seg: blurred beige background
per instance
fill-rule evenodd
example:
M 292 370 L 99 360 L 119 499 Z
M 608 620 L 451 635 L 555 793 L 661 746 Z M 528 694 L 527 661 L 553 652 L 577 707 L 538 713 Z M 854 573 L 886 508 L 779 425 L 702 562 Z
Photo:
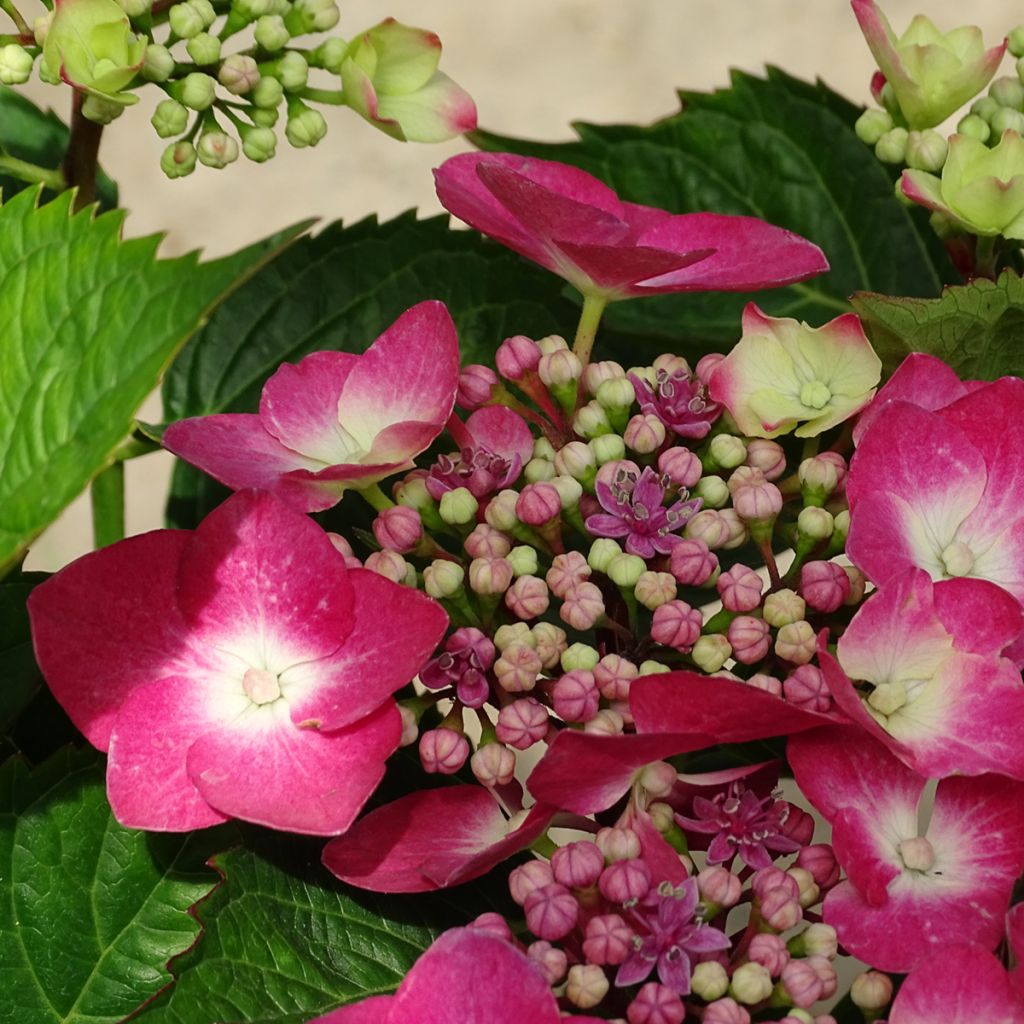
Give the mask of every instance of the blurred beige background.
M 648 122 L 675 111 L 677 87 L 705 89 L 726 85 L 730 66 L 756 72 L 774 63 L 803 78 L 820 77 L 853 100 L 866 103 L 873 64 L 846 0 L 520 0 L 433 0 L 341 0 L 340 34 L 348 38 L 388 16 L 437 31 L 445 47 L 442 68 L 476 97 L 481 126 L 502 133 L 552 140 L 568 138 L 572 120 Z M 325 109 L 330 133 L 315 151 L 293 151 L 282 139 L 276 159 L 260 167 L 242 160 L 220 172 L 200 167 L 192 177 L 169 182 L 157 166 L 164 144 L 147 122 L 157 98 L 144 94 L 144 100 L 106 130 L 101 153 L 103 165 L 120 184 L 129 235 L 166 231 L 163 253 L 171 256 L 200 246 L 211 256 L 226 253 L 288 224 L 310 216 L 354 221 L 375 212 L 385 219 L 414 206 L 427 216 L 441 210 L 433 194 L 430 168 L 467 146 L 459 141 L 435 147 L 402 145 L 382 136 L 347 110 Z M 967 20 L 980 25 L 991 44 L 1024 18 L 1024 9 L 1005 0 L 966 5 L 956 0 L 889 0 L 883 5 L 898 33 L 919 10 L 947 29 Z M 128 531 L 133 534 L 160 526 L 171 457 L 160 453 L 128 463 Z M 33 546 L 28 567 L 53 570 L 92 547 L 88 502 L 82 498 Z M 55 105 L 64 117 L 69 91 L 34 83 L 28 91 L 40 105 Z M 159 405 L 151 402 L 143 418 L 159 418 Z M 1013 73 L 1009 57 L 1003 73 Z

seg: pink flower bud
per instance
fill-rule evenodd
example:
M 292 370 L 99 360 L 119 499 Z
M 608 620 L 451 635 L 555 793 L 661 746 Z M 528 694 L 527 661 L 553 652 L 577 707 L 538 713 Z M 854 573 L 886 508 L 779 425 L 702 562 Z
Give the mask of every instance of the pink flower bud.
M 657 464 L 659 472 L 667 476 L 672 483 L 679 487 L 689 489 L 696 485 L 702 474 L 702 467 L 699 459 L 691 450 L 681 447 L 668 448 L 658 456 Z
M 716 588 L 721 598 L 725 609 L 734 612 L 748 612 L 760 606 L 764 583 L 758 574 L 748 567 L 738 563 L 720 576 L 716 582 Z
M 391 549 L 400 553 L 407 553 L 418 545 L 424 533 L 420 516 L 415 509 L 400 505 L 396 505 L 379 513 L 372 525 L 374 536 L 383 549 Z
M 576 964 L 569 969 L 565 993 L 566 998 L 573 1004 L 582 1009 L 589 1009 L 599 1004 L 608 992 L 610 984 L 603 970 L 595 965 L 585 964 Z
M 600 695 L 591 672 L 583 670 L 575 670 L 562 676 L 554 685 L 551 691 L 552 706 L 556 714 L 565 722 L 587 722 L 596 715 L 599 707 Z
M 758 870 L 751 878 L 751 886 L 756 896 L 760 898 L 774 888 L 781 888 L 790 898 L 799 899 L 799 887 L 795 880 L 784 871 L 774 865 L 767 868 Z
M 528 946 L 526 952 L 529 958 L 540 970 L 546 981 L 549 985 L 554 986 L 564 978 L 568 967 L 567 957 L 565 952 L 553 946 L 545 940 L 538 940 Z
M 515 642 L 508 645 L 494 664 L 494 672 L 499 686 L 507 692 L 512 693 L 530 692 L 534 687 L 542 667 L 540 658 L 536 651 L 526 643 Z
M 515 754 L 501 743 L 488 743 L 478 749 L 472 756 L 470 760 L 471 769 L 478 782 L 489 788 L 507 785 L 514 777 L 516 762 Z
M 777 517 L 782 507 L 783 501 L 781 492 L 775 485 L 765 480 L 758 484 L 750 484 L 742 486 L 733 491 L 732 498 L 733 507 L 738 515 L 747 522 L 766 522 Z
M 557 849 L 552 856 L 551 865 L 555 880 L 568 888 L 583 889 L 592 887 L 596 884 L 605 866 L 604 857 L 595 842 L 583 840 L 571 843 Z
M 469 586 L 475 593 L 483 595 L 494 595 L 503 594 L 509 587 L 514 577 L 514 573 L 511 565 L 505 558 L 474 558 L 470 564 L 468 575 Z
M 803 664 L 793 671 L 783 683 L 783 690 L 786 700 L 803 709 L 824 713 L 829 711 L 832 706 L 832 698 L 822 672 L 815 665 Z
M 536 371 L 541 357 L 541 352 L 534 340 L 522 335 L 506 338 L 497 349 L 495 361 L 499 374 L 511 381 L 519 381 L 528 373 Z
M 419 746 L 419 754 L 422 765 L 426 773 L 453 774 L 463 767 L 469 755 L 469 745 L 464 736 L 452 729 L 442 727 L 424 732 L 420 737 Z
M 555 881 L 549 862 L 540 859 L 530 861 L 513 869 L 509 876 L 509 888 L 512 898 L 518 905 L 523 906 L 531 892 L 539 888 L 550 885 Z
M 655 798 L 663 798 L 671 794 L 679 779 L 677 770 L 667 762 L 661 761 L 656 761 L 645 766 L 636 778 L 640 786 L 651 796 Z
M 456 398 L 456 404 L 461 408 L 468 411 L 474 410 L 489 400 L 498 382 L 498 377 L 489 367 L 479 364 L 471 364 L 464 367 L 459 373 Z
M 813 628 L 805 619 L 783 625 L 778 631 L 774 649 L 779 657 L 794 664 L 801 665 L 811 661 L 816 652 L 816 638 Z
M 602 872 L 598 884 L 599 891 L 610 902 L 622 904 L 638 901 L 646 895 L 651 887 L 651 872 L 646 862 L 639 858 L 614 861 Z
M 612 863 L 617 861 L 638 858 L 641 853 L 641 846 L 639 838 L 635 831 L 627 827 L 610 827 L 599 830 L 596 837 L 597 844 L 607 862 Z
M 806 1009 L 822 998 L 823 985 L 813 967 L 804 960 L 792 960 L 784 968 L 781 975 L 782 985 L 794 1005 L 799 1008 Z
M 784 932 L 796 926 L 802 919 L 803 915 L 798 896 L 794 897 L 780 885 L 766 891 L 760 898 L 760 908 L 763 921 L 776 932 Z
M 672 574 L 679 583 L 685 585 L 700 586 L 707 582 L 714 574 L 719 566 L 718 559 L 701 539 L 681 539 L 670 552 L 670 569 Z
M 730 908 L 738 903 L 742 893 L 742 881 L 721 864 L 703 869 L 697 876 L 698 890 L 703 901 L 715 904 L 723 908 Z
M 625 701 L 628 697 L 630 684 L 638 675 L 638 667 L 618 654 L 608 654 L 602 658 L 593 670 L 594 679 L 602 696 L 611 701 Z
M 773 481 L 779 478 L 784 472 L 786 468 L 786 459 L 782 447 L 775 441 L 759 438 L 755 438 L 748 442 L 747 449 L 746 464 L 761 471 L 767 481 Z
M 838 981 L 835 968 L 828 958 L 820 955 L 812 955 L 807 958 L 805 962 L 812 966 L 822 983 L 821 999 L 830 999 L 836 992 Z
M 539 938 L 552 941 L 562 938 L 575 927 L 579 912 L 579 905 L 568 889 L 561 885 L 554 883 L 534 890 L 526 897 L 524 907 L 527 924 L 531 932 Z
M 605 614 L 604 600 L 600 590 L 594 583 L 582 582 L 571 587 L 566 593 L 559 611 L 560 617 L 572 628 L 583 631 L 591 629 Z
M 649 454 L 654 452 L 664 443 L 666 436 L 666 427 L 656 415 L 638 414 L 630 419 L 624 431 L 623 438 L 627 447 L 641 454 Z
M 729 624 L 727 634 L 734 658 L 742 664 L 754 664 L 766 656 L 771 646 L 771 638 L 769 634 L 769 626 L 763 620 L 749 616 L 739 616 Z
M 867 582 L 866 578 L 860 570 L 853 566 L 842 566 L 849 580 L 850 584 L 850 591 L 844 603 L 847 605 L 854 605 L 859 604 L 865 593 Z
M 592 395 L 596 395 L 598 389 L 603 382 L 610 380 L 624 379 L 626 375 L 623 367 L 617 362 L 609 360 L 588 363 L 584 371 L 584 382 L 588 392 Z
M 549 592 L 545 581 L 535 576 L 525 575 L 516 579 L 505 594 L 505 604 L 516 617 L 522 620 L 528 620 L 542 616 L 549 606 Z
M 746 684 L 762 690 L 775 696 L 782 697 L 783 685 L 780 680 L 772 676 L 762 673 L 758 673 L 745 680 Z
M 499 740 L 512 746 L 519 750 L 525 750 L 534 744 L 544 739 L 548 732 L 549 718 L 546 708 L 533 698 L 520 698 L 500 710 L 496 725 L 496 734 Z
M 748 1012 L 734 1000 L 728 996 L 710 1003 L 706 1008 L 702 1020 L 702 1024 L 750 1024 L 751 1018 Z
M 399 743 L 399 747 L 406 747 L 417 741 L 418 736 L 418 724 L 415 713 L 411 709 L 399 704 L 398 707 L 402 725 L 402 731 Z
M 564 598 L 572 587 L 583 582 L 590 576 L 592 571 L 584 556 L 579 551 L 571 551 L 564 554 L 556 555 L 552 561 L 552 566 L 547 572 L 545 578 L 548 586 L 557 597 Z
M 548 483 L 541 482 L 526 485 L 520 493 L 515 506 L 516 514 L 521 521 L 532 526 L 542 526 L 561 514 L 562 507 L 559 491 Z
M 800 570 L 800 592 L 809 606 L 817 610 L 828 613 L 836 611 L 844 602 L 849 595 L 851 587 L 850 580 L 842 566 L 832 561 L 813 561 L 805 564 Z
M 823 843 L 808 846 L 800 850 L 796 859 L 796 864 L 810 872 L 816 883 L 823 892 L 838 883 L 840 870 L 831 846 Z
M 731 534 L 730 525 L 720 512 L 708 508 L 699 512 L 685 525 L 685 538 L 703 541 L 708 548 L 713 550 L 721 548 L 729 542 Z
M 587 961 L 594 964 L 607 965 L 617 965 L 625 961 L 632 951 L 633 931 L 618 914 L 607 914 L 593 917 L 586 923 L 583 952 Z
M 702 612 L 679 600 L 673 600 L 656 609 L 652 618 L 651 637 L 658 643 L 685 653 L 689 651 L 698 638 L 703 624 Z
M 344 556 L 346 568 L 358 568 L 362 567 L 362 563 L 359 559 L 355 557 L 354 552 L 348 540 L 342 536 L 336 533 L 328 532 L 327 536 L 334 548 Z
M 365 561 L 365 568 L 378 574 L 396 583 L 404 583 L 410 564 L 396 551 L 386 550 L 372 552 Z
M 752 938 L 747 953 L 749 959 L 762 965 L 768 970 L 772 977 L 778 977 L 791 959 L 785 943 L 778 935 L 771 933 L 759 933 Z
M 591 720 L 584 724 L 584 732 L 597 735 L 621 735 L 624 730 L 625 718 L 618 709 L 608 708 L 599 711 Z
M 627 1019 L 630 1024 L 681 1024 L 687 1014 L 680 996 L 672 989 L 656 982 L 648 982 L 642 986 L 633 1002 L 627 1007 Z
M 652 611 L 676 598 L 677 589 L 676 582 L 670 573 L 648 570 L 642 572 L 634 587 L 634 594 L 638 602 L 646 608 Z
M 477 525 L 464 541 L 464 549 L 471 558 L 504 558 L 510 551 L 512 546 L 505 534 L 486 523 Z
M 689 364 L 684 357 L 674 353 L 662 353 L 657 356 L 652 365 L 654 372 L 663 371 L 670 378 L 675 372 L 689 376 L 691 372 Z
M 513 937 L 510 927 L 504 917 L 494 912 L 485 912 L 473 920 L 469 926 L 474 929 L 507 941 L 511 942 Z
M 808 813 L 794 804 L 783 801 L 779 801 L 787 808 L 780 832 L 802 846 L 811 840 L 814 830 L 814 818 Z

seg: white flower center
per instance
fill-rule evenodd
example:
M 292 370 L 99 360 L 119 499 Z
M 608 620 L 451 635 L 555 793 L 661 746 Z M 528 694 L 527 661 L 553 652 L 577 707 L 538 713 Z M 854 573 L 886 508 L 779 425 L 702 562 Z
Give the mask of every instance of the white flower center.
M 966 544 L 959 540 L 948 545 L 941 553 L 940 558 L 947 577 L 962 577 L 968 575 L 974 567 L 974 554 Z
M 907 869 L 915 871 L 926 871 L 931 869 L 935 862 L 935 851 L 927 838 L 918 836 L 900 842 L 899 851 L 902 861 Z
M 892 715 L 907 703 L 908 697 L 906 687 L 902 681 L 898 680 L 877 684 L 867 699 L 872 708 L 881 714 L 887 716 Z
M 832 398 L 832 394 L 826 383 L 816 379 L 805 382 L 801 387 L 799 398 L 800 402 L 806 407 L 819 410 L 825 407 Z
M 243 676 L 242 685 L 245 693 L 254 704 L 261 705 L 273 702 L 281 697 L 281 690 L 278 676 L 265 669 L 254 668 L 250 667 Z

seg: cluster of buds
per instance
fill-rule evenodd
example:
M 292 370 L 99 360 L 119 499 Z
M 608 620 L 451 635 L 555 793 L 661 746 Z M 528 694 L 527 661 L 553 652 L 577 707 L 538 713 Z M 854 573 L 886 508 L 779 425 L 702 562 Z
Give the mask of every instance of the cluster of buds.
M 161 168 L 172 179 L 190 174 L 199 163 L 220 170 L 243 155 L 257 163 L 274 157 L 278 138 L 274 128 L 283 121 L 285 139 L 295 148 L 315 147 L 327 133 L 327 121 L 314 104 L 345 105 L 389 135 L 404 140 L 431 142 L 449 138 L 475 127 L 476 109 L 469 95 L 437 69 L 442 47 L 437 35 L 389 19 L 347 41 L 333 34 L 312 46 L 293 45 L 308 36 L 330 32 L 340 20 L 335 0 L 183 0 L 169 5 L 143 0 L 63 0 L 37 21 L 32 34 L 0 47 L 0 83 L 19 84 L 29 80 L 35 58 L 41 51 L 40 77 L 51 84 L 69 83 L 85 97 L 82 108 L 85 117 L 105 125 L 138 100 L 134 90 L 149 81 L 166 93 L 150 120 L 159 137 L 172 140 L 161 157 Z M 255 42 L 227 53 L 230 39 L 248 28 Z M 318 77 L 338 88 L 321 88 L 311 83 Z

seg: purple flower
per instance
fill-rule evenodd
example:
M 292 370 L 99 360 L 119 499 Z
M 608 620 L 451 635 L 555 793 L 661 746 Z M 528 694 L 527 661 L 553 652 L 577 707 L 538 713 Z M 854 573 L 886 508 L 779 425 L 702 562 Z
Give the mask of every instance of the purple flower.
M 754 869 L 768 868 L 774 861 L 769 851 L 783 854 L 797 852 L 802 845 L 785 834 L 785 826 L 791 810 L 790 804 L 771 795 L 761 798 L 741 782 L 733 782 L 727 791 L 721 792 L 711 799 L 695 795 L 692 804 L 694 818 L 675 815 L 682 829 L 715 836 L 708 847 L 707 860 L 709 865 L 729 862 L 738 852 L 745 864 Z
M 694 920 L 699 898 L 696 879 L 691 877 L 674 889 L 669 883 L 662 883 L 630 911 L 630 924 L 636 933 L 633 940 L 634 950 L 618 969 L 615 981 L 617 987 L 626 987 L 643 981 L 656 969 L 660 981 L 682 995 L 689 994 L 691 970 L 690 954 L 700 955 L 730 948 L 730 941 L 722 931 Z
M 656 376 L 656 388 L 652 388 L 647 381 L 635 374 L 628 374 L 642 413 L 655 416 L 680 437 L 700 439 L 707 435 L 712 424 L 721 415 L 722 405 L 710 399 L 706 384 L 699 376 L 680 369 L 670 373 L 664 369 L 658 369 Z
M 607 514 L 599 513 L 588 517 L 585 524 L 587 529 L 597 536 L 618 538 L 625 537 L 625 551 L 647 559 L 657 554 L 668 554 L 678 539 L 674 535 L 702 505 L 700 499 L 685 500 L 685 490 L 682 498 L 667 508 L 662 505 L 665 495 L 667 481 L 648 466 L 639 477 L 632 470 L 620 468 L 616 473 L 610 486 L 599 479 L 596 485 L 596 496 Z
M 476 708 L 483 706 L 489 694 L 489 684 L 485 675 L 494 660 L 495 647 L 479 629 L 468 627 L 456 630 L 446 641 L 444 653 L 432 659 L 420 672 L 420 681 L 429 688 L 436 690 L 455 684 L 459 701 L 467 707 Z

